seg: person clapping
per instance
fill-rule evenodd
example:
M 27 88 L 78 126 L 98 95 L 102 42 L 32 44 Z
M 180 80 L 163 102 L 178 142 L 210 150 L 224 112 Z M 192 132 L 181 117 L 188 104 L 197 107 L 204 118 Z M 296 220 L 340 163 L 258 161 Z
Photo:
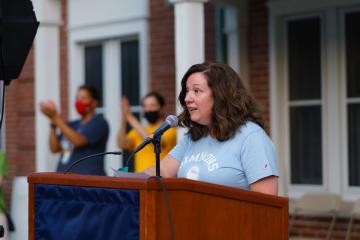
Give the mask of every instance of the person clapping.
M 127 98 L 123 96 L 121 103 L 121 122 L 117 137 L 117 141 L 119 148 L 130 151 L 134 151 L 135 148 L 143 142 L 145 138 L 151 135 L 161 124 L 164 120 L 164 116 L 163 112 L 165 104 L 164 98 L 159 94 L 155 92 L 149 92 L 142 100 L 142 106 L 144 117 L 148 123 L 147 125 L 143 126 L 130 110 L 129 102 Z M 148 145 L 141 151 L 136 154 L 135 157 L 134 172 L 141 172 L 151 166 L 155 165 L 154 147 L 152 145 Z M 168 153 L 176 144 L 176 129 L 170 129 L 162 135 L 161 144 L 161 152 L 160 159 L 164 158 Z M 126 133 L 126 127 L 128 123 L 132 128 L 127 135 Z
M 63 172 L 75 161 L 83 157 L 105 151 L 109 132 L 109 127 L 107 122 L 100 114 L 95 114 L 95 110 L 98 105 L 99 99 L 99 94 L 96 89 L 91 86 L 83 85 L 79 87 L 76 96 L 75 107 L 81 118 L 67 123 L 61 117 L 53 101 L 50 100 L 41 102 L 40 105 L 41 112 L 49 119 L 51 127 L 49 139 L 49 144 L 51 152 L 61 154 L 57 169 L 58 172 Z M 83 162 L 72 169 L 72 172 L 83 174 L 98 175 L 105 175 L 104 166 L 104 156 L 98 156 Z

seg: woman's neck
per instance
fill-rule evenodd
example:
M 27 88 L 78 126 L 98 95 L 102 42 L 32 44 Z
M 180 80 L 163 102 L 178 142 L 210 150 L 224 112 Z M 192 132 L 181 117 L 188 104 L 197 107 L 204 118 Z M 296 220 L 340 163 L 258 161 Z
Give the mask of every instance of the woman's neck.
M 94 111 L 90 111 L 92 112 L 89 112 L 83 115 L 81 119 L 81 123 L 85 124 L 86 123 L 89 121 L 94 114 Z

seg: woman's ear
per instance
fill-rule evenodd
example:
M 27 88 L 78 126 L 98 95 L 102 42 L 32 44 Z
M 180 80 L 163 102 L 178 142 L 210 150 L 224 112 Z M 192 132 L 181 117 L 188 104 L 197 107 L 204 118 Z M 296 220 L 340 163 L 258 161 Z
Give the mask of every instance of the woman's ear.
M 96 109 L 98 107 L 99 101 L 95 100 L 93 100 L 91 104 L 92 109 Z

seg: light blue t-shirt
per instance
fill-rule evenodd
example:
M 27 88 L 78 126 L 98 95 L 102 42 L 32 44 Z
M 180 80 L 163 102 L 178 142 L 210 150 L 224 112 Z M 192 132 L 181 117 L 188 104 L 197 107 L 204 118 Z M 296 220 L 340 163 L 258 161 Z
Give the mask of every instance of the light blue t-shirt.
M 250 184 L 268 176 L 278 176 L 278 170 L 276 162 L 276 156 L 273 143 L 262 128 L 253 122 L 248 122 L 238 129 L 234 137 L 226 141 L 221 142 L 209 136 L 204 137 L 196 141 L 192 141 L 190 135 L 186 134 L 174 148 L 168 154 L 180 162 L 180 166 L 176 177 L 185 178 L 245 189 L 250 189 Z

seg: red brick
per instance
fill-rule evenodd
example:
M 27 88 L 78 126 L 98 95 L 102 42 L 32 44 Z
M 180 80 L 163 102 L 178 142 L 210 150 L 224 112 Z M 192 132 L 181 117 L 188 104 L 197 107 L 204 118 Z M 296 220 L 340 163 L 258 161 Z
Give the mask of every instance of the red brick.
M 61 95 L 60 93 L 61 99 L 61 114 L 66 120 L 68 117 L 68 112 L 69 114 L 68 105 L 68 60 L 67 62 L 68 56 L 68 38 L 67 25 L 68 21 L 67 6 L 68 1 L 67 0 L 63 0 L 62 2 L 61 0 L 61 14 L 63 23 L 61 27 L 60 28 L 60 60 L 60 89 Z
M 11 195 L 12 180 L 17 176 L 25 176 L 34 171 L 35 167 L 35 129 L 34 120 L 35 116 L 34 101 L 34 50 L 32 49 L 29 53 L 19 78 L 11 82 L 9 86 L 6 87 L 5 109 L 6 113 L 4 118 L 5 124 L 3 125 L 6 133 L 6 152 L 9 163 L 9 175 L 8 180 L 5 185 L 5 196 L 8 203 Z M 27 158 L 21 158 L 22 154 Z M 20 167 L 22 171 L 18 171 Z

